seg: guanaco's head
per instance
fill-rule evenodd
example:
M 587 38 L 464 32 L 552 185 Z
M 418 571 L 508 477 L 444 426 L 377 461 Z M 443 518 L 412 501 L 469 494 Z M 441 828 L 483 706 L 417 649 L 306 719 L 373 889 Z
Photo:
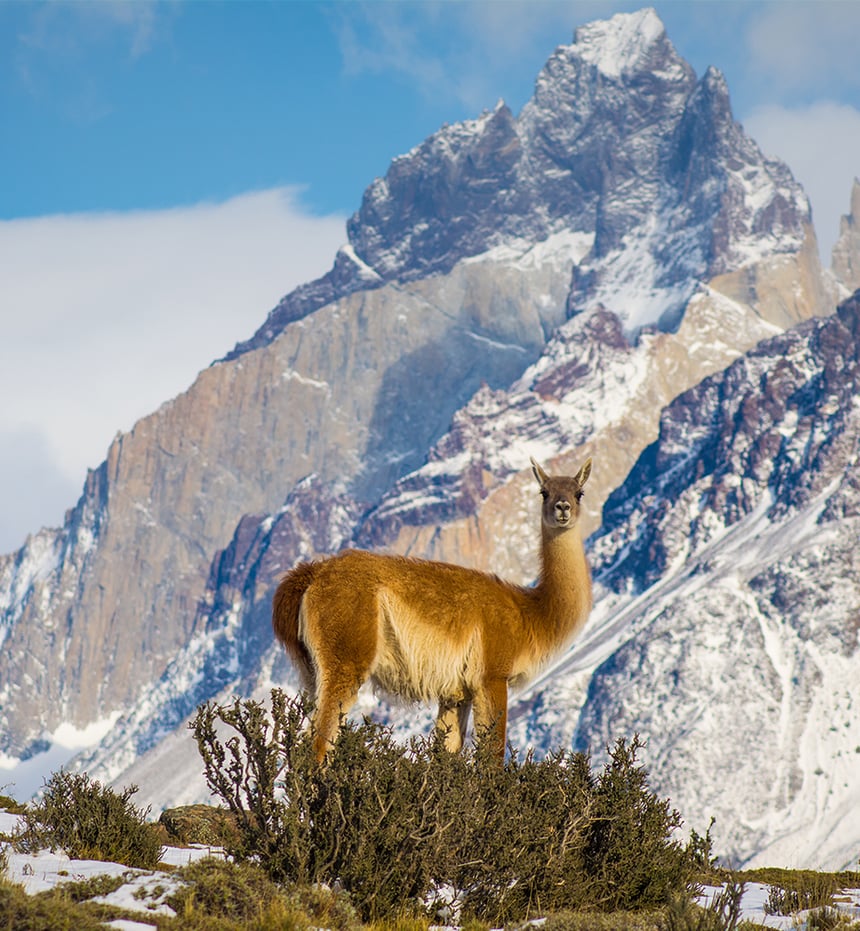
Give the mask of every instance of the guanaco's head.
M 539 485 L 543 499 L 542 518 L 544 526 L 553 531 L 563 531 L 576 525 L 579 516 L 581 500 L 583 496 L 583 488 L 590 474 L 592 462 L 590 457 L 574 476 L 549 476 L 541 466 L 532 457 L 531 462 L 533 473 Z

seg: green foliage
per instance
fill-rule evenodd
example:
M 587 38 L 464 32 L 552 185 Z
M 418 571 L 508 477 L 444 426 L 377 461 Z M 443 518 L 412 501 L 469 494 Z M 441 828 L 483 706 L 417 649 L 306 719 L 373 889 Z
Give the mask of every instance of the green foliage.
M 154 868 L 160 860 L 161 844 L 155 827 L 146 821 L 147 811 L 138 810 L 129 800 L 137 790 L 134 785 L 119 792 L 90 779 L 86 774 L 76 774 L 60 771 L 52 775 L 45 785 L 41 800 L 24 811 L 25 829 L 14 841 L 16 848 L 33 853 L 43 848 L 62 849 L 72 858 L 112 861 L 144 869 Z
M 271 714 L 259 703 L 238 700 L 229 706 L 203 705 L 191 723 L 211 789 L 235 816 L 239 838 L 227 850 L 234 858 L 258 862 L 275 883 L 340 885 L 350 894 L 362 920 L 381 922 L 418 916 L 424 903 L 441 904 L 444 889 L 457 889 L 462 913 L 497 925 L 563 909 L 649 909 L 689 893 L 709 837 L 684 847 L 671 838 L 680 817 L 648 790 L 646 774 L 636 761 L 642 743 L 618 741 L 604 770 L 595 774 L 586 755 L 561 753 L 540 761 L 512 756 L 504 766 L 495 765 L 482 745 L 455 756 L 446 752 L 439 738 L 413 740 L 406 748 L 396 743 L 388 730 L 374 724 L 345 724 L 323 767 L 315 765 L 306 705 L 273 689 Z M 222 741 L 224 724 L 233 735 Z
M 774 868 L 749 871 L 742 875 L 751 880 L 769 884 L 768 900 L 765 904 L 765 911 L 770 914 L 788 916 L 804 910 L 821 909 L 826 913 L 819 920 L 826 922 L 828 907 L 834 905 L 834 897 L 845 888 L 860 888 L 860 872 L 820 872 L 809 870 L 793 870 Z
M 766 867 L 751 870 L 737 871 L 732 875 L 740 881 L 753 882 L 777 886 L 787 890 L 796 890 L 802 893 L 811 889 L 825 889 L 832 893 L 848 888 L 860 888 L 860 871 L 824 872 L 806 869 L 791 869 L 776 867 Z
M 806 923 L 807 931 L 858 931 L 860 927 L 860 921 L 855 921 L 851 916 L 832 908 L 819 908 L 809 913 Z
M 259 915 L 277 895 L 277 888 L 263 871 L 251 864 L 231 864 L 215 858 L 209 858 L 191 864 L 179 872 L 184 883 L 165 900 L 180 915 L 195 909 L 209 915 L 241 921 L 247 921 Z
M 698 843 L 690 856 L 685 856 L 679 843 L 670 840 L 671 833 L 682 824 L 679 812 L 670 809 L 668 801 L 661 800 L 648 790 L 645 770 L 635 764 L 642 745 L 637 735 L 629 745 L 621 738 L 617 741 L 611 758 L 595 787 L 592 820 L 585 856 L 587 868 L 595 877 L 595 904 L 608 910 L 636 908 L 659 905 L 670 900 L 674 891 L 685 888 L 690 878 L 690 871 L 699 855 Z
M 175 874 L 182 885 L 165 900 L 177 912 L 177 918 L 168 926 L 185 929 L 211 929 L 215 931 L 227 931 L 233 927 L 247 929 L 297 929 L 307 931 L 312 928 L 325 928 L 334 931 L 352 931 L 360 926 L 346 894 L 321 887 L 297 888 L 289 893 L 275 884 L 259 866 L 247 862 L 235 863 L 216 858 L 205 858 L 179 870 Z
M 235 822 L 231 814 L 223 809 L 201 804 L 196 804 L 167 809 L 160 814 L 159 823 L 164 829 L 169 842 L 182 845 L 199 844 L 219 847 L 236 838 Z
M 858 931 L 860 927 L 860 922 L 854 920 L 848 915 L 833 908 L 826 907 L 813 910 L 808 914 L 806 926 L 807 931 Z
M 648 911 L 632 912 L 621 911 L 610 913 L 587 911 L 563 911 L 549 915 L 541 927 L 543 931 L 664 931 L 660 914 Z
M 62 890 L 63 896 L 72 902 L 83 902 L 99 896 L 106 896 L 123 886 L 134 874 L 129 873 L 119 876 L 103 875 L 96 875 L 84 880 L 62 882 Z
M 9 796 L 0 793 L 0 811 L 6 811 L 12 814 L 22 814 L 26 811 L 26 806 Z

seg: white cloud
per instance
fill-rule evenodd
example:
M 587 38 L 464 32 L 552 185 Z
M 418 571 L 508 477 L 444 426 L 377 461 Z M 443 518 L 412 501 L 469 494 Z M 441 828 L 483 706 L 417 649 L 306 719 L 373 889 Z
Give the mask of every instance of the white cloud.
M 817 0 L 813 2 L 774 3 L 761 4 L 746 33 L 746 43 L 750 68 L 766 78 L 773 86 L 789 92 L 801 92 L 818 96 L 834 96 L 850 88 L 860 88 L 860 70 L 857 66 L 857 39 L 860 34 L 860 4 L 836 0 Z
M 829 266 L 831 249 L 838 235 L 840 216 L 849 212 L 853 180 L 860 174 L 860 110 L 846 104 L 823 101 L 811 105 L 791 108 L 773 105 L 759 107 L 743 120 L 744 126 L 765 152 L 786 161 L 807 193 L 812 204 L 815 227 L 824 263 Z
M 58 456 L 45 434 L 34 426 L 0 427 L 0 553 L 10 552 L 23 543 L 28 532 L 33 532 L 48 520 L 58 523 L 66 509 L 75 503 L 81 491 L 82 481 L 74 481 L 57 467 Z
M 74 504 L 77 492 L 61 505 L 57 494 L 72 486 L 80 490 L 87 468 L 99 465 L 113 436 L 189 386 L 198 372 L 254 332 L 277 301 L 292 288 L 325 272 L 345 238 L 344 217 L 310 217 L 299 208 L 296 190 L 283 188 L 245 195 L 222 203 L 151 212 L 59 216 L 0 222 L 0 252 L 5 260 L 0 310 L 0 441 L 4 448 L 0 468 L 0 552 L 22 543 L 27 533 L 62 521 L 63 509 Z
M 133 2 L 85 3 L 62 3 L 52 2 L 31 4 L 30 13 L 17 37 L 19 50 L 42 53 L 46 56 L 78 59 L 84 57 L 96 46 L 114 43 L 134 59 L 150 51 L 159 29 L 170 22 L 175 10 L 154 0 L 136 0 Z

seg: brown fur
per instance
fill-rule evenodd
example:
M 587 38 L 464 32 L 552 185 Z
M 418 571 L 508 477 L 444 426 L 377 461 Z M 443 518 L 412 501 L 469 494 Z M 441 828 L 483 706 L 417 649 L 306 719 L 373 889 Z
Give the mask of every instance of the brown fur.
M 350 550 L 320 562 L 298 564 L 279 584 L 273 603 L 273 629 L 315 696 L 315 752 L 321 761 L 338 729 L 340 718 L 351 709 L 361 685 L 369 679 L 383 690 L 410 700 L 439 702 L 437 726 L 445 733 L 447 746 L 454 752 L 462 746 L 471 709 L 477 731 L 489 731 L 499 759 L 504 755 L 508 686 L 527 682 L 551 656 L 564 648 L 581 629 L 591 608 L 591 582 L 578 525 L 579 501 L 591 468 L 590 458 L 574 477 L 551 477 L 532 459 L 533 472 L 543 495 L 540 580 L 534 588 L 519 587 L 494 576 L 451 564 Z

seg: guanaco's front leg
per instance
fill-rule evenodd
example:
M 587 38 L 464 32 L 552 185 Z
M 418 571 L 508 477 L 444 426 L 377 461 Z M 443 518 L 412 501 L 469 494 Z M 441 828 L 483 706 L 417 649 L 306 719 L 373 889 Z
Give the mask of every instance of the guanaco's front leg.
M 446 749 L 454 754 L 460 751 L 465 741 L 469 715 L 472 707 L 471 701 L 462 700 L 457 702 L 444 702 L 440 701 L 436 724 L 437 731 L 443 736 Z
M 485 681 L 474 697 L 474 716 L 476 733 L 480 739 L 487 739 L 493 755 L 501 764 L 504 760 L 505 747 L 508 689 L 507 680 L 503 678 L 494 678 Z

